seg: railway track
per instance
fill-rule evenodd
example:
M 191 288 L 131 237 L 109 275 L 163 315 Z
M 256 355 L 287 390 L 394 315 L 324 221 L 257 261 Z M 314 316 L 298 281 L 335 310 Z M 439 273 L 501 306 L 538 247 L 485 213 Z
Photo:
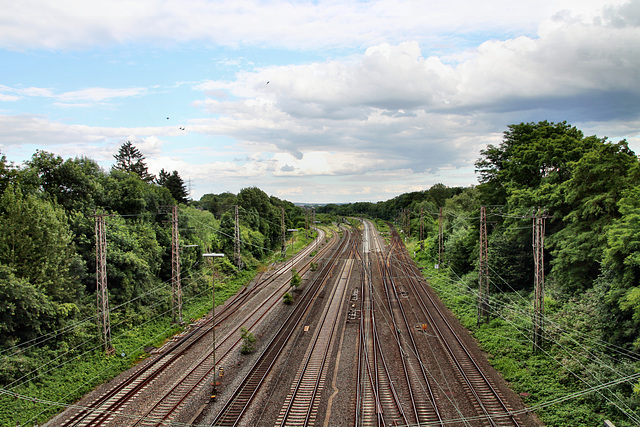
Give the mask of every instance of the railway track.
M 339 246 L 329 261 L 324 264 L 318 275 L 313 282 L 308 284 L 296 305 L 258 359 L 211 424 L 217 426 L 234 426 L 239 424 L 249 406 L 268 376 L 307 311 L 310 307 L 322 286 L 328 279 L 333 269 L 337 257 L 344 253 L 350 234 L 349 230 L 344 230 L 345 236 L 340 242 Z M 309 419 L 310 414 L 304 416 Z M 317 390 L 317 383 L 315 389 Z
M 390 325 L 379 315 L 383 312 L 384 300 L 377 296 L 381 284 L 382 274 L 380 261 L 383 256 L 382 246 L 374 234 L 370 223 L 364 221 L 364 239 L 365 245 L 362 256 L 366 272 L 362 287 L 362 312 L 360 328 L 359 363 L 359 369 L 358 400 L 361 406 L 356 409 L 356 421 L 358 426 L 408 425 L 410 416 L 406 412 L 406 403 L 400 389 L 403 387 L 398 378 L 392 370 L 389 364 L 397 364 L 402 358 L 402 354 L 398 351 L 398 347 L 391 347 L 386 345 L 389 339 L 395 332 L 392 328 L 380 329 Z
M 219 366 L 238 364 L 236 356 L 241 339 L 238 332 L 241 326 L 251 329 L 262 323 L 275 306 L 282 306 L 282 294 L 289 290 L 288 275 L 293 266 L 302 274 L 309 270 L 312 262 L 320 262 L 321 268 L 305 287 L 287 316 L 270 334 L 269 342 L 263 342 L 263 349 L 244 377 L 237 375 L 216 404 L 208 408 L 214 411 L 206 415 L 212 426 L 248 425 L 259 419 L 278 426 L 310 426 L 336 419 L 336 409 L 323 412 L 326 382 L 333 380 L 333 395 L 343 399 L 339 406 L 352 413 L 352 419 L 342 421 L 354 426 L 453 425 L 502 427 L 522 425 L 479 365 L 441 309 L 396 233 L 392 233 L 390 245 L 383 243 L 370 221 L 363 221 L 362 229 L 345 229 L 312 258 L 313 244 L 294 262 L 285 264 L 248 285 L 216 313 L 216 366 L 213 365 L 212 319 L 208 318 L 192 326 L 188 333 L 166 347 L 161 354 L 144 362 L 145 366 L 95 400 L 91 406 L 68 417 L 55 426 L 97 426 L 101 425 L 160 426 L 173 422 L 184 423 L 187 405 L 212 385 Z M 276 371 L 285 380 L 270 381 L 269 389 L 278 386 L 278 397 L 270 397 L 263 385 L 286 355 L 288 369 Z M 352 385 L 335 383 L 339 369 L 350 373 Z M 332 359 L 332 354 L 358 351 L 350 357 L 343 357 L 346 367 Z M 354 347 L 342 348 L 340 336 L 344 337 L 345 329 Z M 269 402 L 271 407 L 248 411 L 256 401 Z M 153 400 L 142 404 L 141 396 L 154 390 Z M 189 364 L 179 363 L 191 353 Z M 164 382 L 155 392 L 154 382 Z M 302 332 L 302 325 L 311 325 L 307 332 Z M 296 357 L 289 356 L 296 345 Z
M 96 398 L 83 408 L 57 420 L 55 426 L 99 426 L 116 422 L 120 424 L 142 426 L 159 425 L 179 412 L 181 405 L 196 391 L 206 384 L 206 378 L 214 376 L 214 369 L 210 362 L 213 349 L 204 353 L 194 364 L 185 368 L 176 368 L 185 354 L 204 341 L 211 340 L 210 335 L 212 319 L 208 318 L 194 325 L 189 332 L 167 346 L 160 356 L 148 359 L 143 368 L 137 370 L 106 392 Z M 225 304 L 216 315 L 216 328 L 229 323 L 229 318 L 234 318 L 235 326 L 228 329 L 223 339 L 216 343 L 216 350 L 225 346 L 223 358 L 241 341 L 234 337 L 242 324 L 251 327 L 260 321 L 272 307 L 280 301 L 283 290 L 288 288 L 285 280 L 265 297 L 263 303 L 254 311 L 238 319 L 239 308 L 249 300 L 280 278 L 287 274 L 292 266 L 298 267 L 301 275 L 310 269 L 310 264 L 328 250 L 328 244 L 313 258 L 308 257 L 314 249 L 314 245 L 309 245 L 296 256 L 297 261 L 284 263 L 270 275 L 252 287 L 246 287 Z M 180 371 L 178 376 L 168 380 L 169 386 L 143 411 L 127 411 L 126 407 L 148 389 L 153 381 L 166 381 L 159 378 L 172 369 Z M 317 239 L 324 239 L 323 231 Z
M 293 384 L 276 424 L 280 426 L 302 426 L 313 425 L 318 408 L 320 395 L 323 390 L 330 350 L 337 327 L 337 320 L 341 310 L 353 266 L 353 260 L 347 258 L 341 271 L 337 286 L 333 287 L 329 300 L 323 312 L 302 364 L 297 373 Z
M 484 373 L 482 369 L 435 301 L 433 296 L 425 289 L 424 280 L 409 256 L 397 233 L 393 233 L 390 257 L 396 260 L 393 264 L 396 270 L 393 276 L 402 278 L 403 286 L 407 287 L 413 298 L 412 303 L 428 323 L 428 329 L 437 336 L 438 340 L 448 356 L 460 380 L 475 409 L 475 414 L 463 414 L 461 408 L 454 408 L 460 415 L 459 419 L 471 425 L 506 426 L 520 426 L 521 422 L 512 412 L 496 388 Z
M 388 257 L 385 263 L 381 265 L 384 293 L 393 328 L 394 341 L 399 351 L 403 374 L 403 385 L 405 390 L 405 397 L 407 409 L 407 417 L 410 425 L 443 425 L 443 420 L 438 408 L 437 397 L 431 385 L 432 381 L 420 356 L 421 352 L 414 338 L 413 327 L 408 320 L 401 300 L 405 293 L 402 287 L 397 285 L 390 266 L 392 258 Z

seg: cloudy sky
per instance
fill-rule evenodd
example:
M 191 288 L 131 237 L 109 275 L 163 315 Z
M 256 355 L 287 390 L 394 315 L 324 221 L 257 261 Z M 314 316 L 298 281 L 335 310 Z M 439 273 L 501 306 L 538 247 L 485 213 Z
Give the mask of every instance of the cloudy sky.
M 120 145 L 128 139 L 145 154 L 150 171 L 177 170 L 191 185 L 193 197 L 256 186 L 273 196 L 296 202 L 385 201 L 403 192 L 422 190 L 440 182 L 451 186 L 477 184 L 473 164 L 487 143 L 498 143 L 508 124 L 544 120 L 569 122 L 590 135 L 628 140 L 633 150 L 640 153 L 640 0 L 287 0 L 20 0 L 0 0 L 0 152 L 19 165 L 39 148 L 67 158 L 88 155 L 108 170 Z

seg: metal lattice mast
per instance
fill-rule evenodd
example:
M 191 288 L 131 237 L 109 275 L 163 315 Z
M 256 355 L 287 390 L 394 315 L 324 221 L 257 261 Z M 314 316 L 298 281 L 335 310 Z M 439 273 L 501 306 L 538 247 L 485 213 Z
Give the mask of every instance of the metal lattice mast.
M 315 216 L 315 208 L 316 207 L 312 208 L 312 226 L 313 226 L 315 231 L 317 232 L 317 228 Z M 316 241 L 316 247 L 317 249 L 318 242 L 317 238 Z M 319 237 L 319 233 L 315 235 L 317 236 L 315 237 Z
M 97 306 L 97 317 L 99 322 L 101 322 L 101 336 L 104 346 L 105 352 L 111 355 L 114 351 L 111 341 L 110 319 L 109 310 L 107 281 L 106 260 L 106 252 L 107 248 L 106 237 L 106 223 L 105 219 L 106 215 L 99 215 L 95 215 L 96 255 L 96 284 Z
M 484 317 L 484 321 L 488 321 L 489 315 L 489 300 L 488 296 L 489 292 L 488 256 L 487 222 L 486 215 L 486 207 L 481 205 L 480 214 L 480 228 L 479 273 L 479 295 L 478 318 L 478 323 L 480 323 Z
M 286 235 L 285 218 L 284 207 L 282 207 L 281 210 L 281 232 L 282 238 L 281 255 L 283 259 L 286 257 Z
M 423 213 L 424 209 L 422 207 L 420 210 L 420 234 L 419 238 L 420 242 L 420 248 L 423 252 L 424 250 L 424 230 L 423 217 Z
M 171 222 L 172 226 L 172 311 L 173 321 L 177 323 L 182 323 L 182 295 L 180 269 L 180 258 L 179 254 L 180 250 L 178 222 L 178 206 L 175 204 L 172 208 L 172 218 Z
M 310 215 L 308 207 L 305 207 L 305 241 L 308 242 L 309 234 L 309 215 Z
M 235 205 L 235 213 L 234 218 L 235 216 L 234 240 L 234 261 L 239 270 L 241 270 L 241 245 L 239 219 L 239 209 L 238 205 Z
M 411 212 L 408 208 L 406 211 L 407 235 L 407 237 L 410 238 L 411 236 L 411 222 L 410 224 L 411 218 Z
M 438 222 L 439 228 L 438 249 L 438 261 L 439 269 L 442 264 L 442 255 L 444 250 L 443 239 L 443 209 L 441 206 L 439 209 L 439 215 Z
M 543 325 L 544 303 L 544 243 L 545 227 L 544 216 L 542 210 L 538 210 L 538 214 L 533 219 L 533 244 L 534 266 L 535 297 L 534 300 L 534 316 L 533 320 L 534 328 L 534 352 L 538 352 L 542 345 L 543 341 Z

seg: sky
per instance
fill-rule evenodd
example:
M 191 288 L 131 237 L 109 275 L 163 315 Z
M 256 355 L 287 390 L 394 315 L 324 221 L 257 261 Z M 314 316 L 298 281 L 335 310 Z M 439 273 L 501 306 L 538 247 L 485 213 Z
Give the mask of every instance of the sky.
M 269 194 L 291 202 L 334 203 L 388 200 L 402 193 L 425 190 L 439 182 L 451 187 L 477 185 L 474 164 L 487 144 L 499 144 L 509 124 L 543 121 L 571 123 L 588 135 L 606 137 L 615 142 L 625 138 L 633 150 L 640 154 L 640 0 L 303 0 L 20 0 L 0 0 L 0 153 L 19 166 L 40 149 L 65 158 L 90 157 L 108 171 L 115 162 L 113 157 L 124 142 L 131 141 L 144 155 L 150 172 L 178 171 L 196 200 L 208 193 L 236 192 L 254 186 Z

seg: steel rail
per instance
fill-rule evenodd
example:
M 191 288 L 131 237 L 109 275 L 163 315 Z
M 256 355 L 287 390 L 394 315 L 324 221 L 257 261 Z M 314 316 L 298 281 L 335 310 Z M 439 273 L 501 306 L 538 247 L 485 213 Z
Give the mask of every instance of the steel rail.
M 433 299 L 429 293 L 416 284 L 420 275 L 416 270 L 408 267 L 415 265 L 409 257 L 403 244 L 398 241 L 398 235 L 394 232 L 395 248 L 403 259 L 401 263 L 407 277 L 411 279 L 409 282 L 414 289 L 418 300 L 424 313 L 430 321 L 441 342 L 457 369 L 487 420 L 493 426 L 498 426 L 495 420 L 508 421 L 509 425 L 516 426 L 520 425 L 515 416 L 511 412 L 507 406 L 466 347 L 452 326 Z M 481 385 L 489 390 L 493 400 L 501 407 L 502 413 L 491 413 L 486 405 L 490 403 L 479 395 Z M 481 383 L 476 385 L 470 378 L 471 373 L 463 365 L 462 359 L 473 368 L 473 373 L 479 376 Z M 446 328 L 446 332 L 453 338 L 453 343 L 445 337 L 445 333 L 438 325 L 436 319 L 432 314 L 433 310 Z M 423 293 L 430 302 L 431 310 L 427 305 L 422 297 Z M 453 349 L 452 344 L 456 345 L 458 352 Z M 418 292 L 419 288 L 423 292 Z
M 341 239 L 338 249 L 333 255 L 328 263 L 323 266 L 318 277 L 307 287 L 294 309 L 287 317 L 265 349 L 226 404 L 215 419 L 212 425 L 234 426 L 238 423 L 281 353 L 302 317 L 313 301 L 321 286 L 333 269 L 335 259 L 342 251 L 347 239 Z
M 214 350 L 208 350 L 206 354 L 176 381 L 173 387 L 169 390 L 150 408 L 146 412 L 145 417 L 160 421 L 152 425 L 161 426 L 179 407 L 186 399 L 201 386 L 206 383 L 206 379 L 211 375 L 215 375 L 215 366 L 206 367 Z M 220 364 L 234 349 L 243 340 L 239 337 L 229 345 L 228 340 L 249 320 L 253 318 L 248 330 L 259 324 L 275 305 L 280 303 L 282 291 L 290 286 L 285 282 L 266 297 L 258 308 L 245 316 L 240 322 L 236 322 L 234 329 L 226 334 L 216 346 L 216 352 L 224 345 L 228 345 L 227 349 L 219 358 Z M 317 255 L 318 257 L 325 254 L 331 246 L 323 247 Z M 163 413 L 151 416 L 152 412 L 160 407 Z M 278 269 L 280 276 L 286 273 L 288 268 Z M 167 406 L 167 401 L 176 401 L 172 406 Z M 316 257 L 304 264 L 307 268 Z M 140 421 L 134 425 L 149 425 Z
M 390 371 L 380 339 L 376 317 L 376 305 L 373 279 L 368 284 L 368 299 L 370 302 L 369 319 L 371 332 L 371 351 L 373 358 L 373 367 L 369 366 L 370 374 L 370 378 L 374 390 L 374 394 L 377 400 L 376 404 L 377 426 L 386 426 L 386 420 L 391 419 L 391 423 L 396 423 L 399 417 L 404 425 L 408 425 L 409 422 L 403 408 Z M 374 252 L 373 260 L 378 268 L 378 273 L 377 277 L 382 277 L 381 264 L 384 260 L 382 254 L 381 245 L 377 239 L 373 239 L 374 244 L 381 250 Z M 370 269 L 370 277 L 375 276 Z
M 61 422 L 60 426 L 65 427 L 70 426 L 101 425 L 108 421 L 117 411 L 159 376 L 165 370 L 178 361 L 180 357 L 210 332 L 210 328 L 206 328 L 212 321 L 211 317 L 200 324 L 193 330 L 181 337 L 160 356 L 153 359 L 143 369 L 139 369 L 116 386 L 92 401 L 89 405 Z M 228 303 L 223 306 L 216 318 L 216 326 L 221 324 L 237 311 L 237 307 L 241 306 L 253 294 L 258 291 L 259 287 L 255 285 L 248 293 L 246 285 L 243 290 L 235 295 Z M 289 270 L 285 264 L 260 284 L 260 288 L 264 287 L 283 275 Z M 296 265 L 315 249 L 312 245 L 308 245 L 304 250 L 295 255 L 297 260 Z M 304 262 L 301 270 L 303 274 L 308 270 L 313 259 Z M 323 238 L 324 234 L 319 234 L 317 239 Z
M 404 352 L 401 346 L 402 337 L 407 337 L 411 350 L 405 353 L 408 359 L 411 357 L 415 358 L 422 380 L 418 376 L 415 380 L 419 383 L 414 386 L 412 383 L 410 374 L 405 367 L 405 373 L 410 393 L 417 425 L 427 422 L 430 426 L 436 423 L 443 425 L 443 420 L 439 410 L 437 400 L 427 372 L 420 356 L 420 351 L 412 333 L 410 325 L 402 303 L 398 294 L 397 288 L 391 268 L 391 258 L 389 255 L 385 271 L 385 288 L 390 284 L 390 290 L 397 305 L 401 320 L 400 324 L 403 325 L 403 329 L 406 333 L 401 336 L 396 332 L 396 341 L 402 352 Z M 413 387 L 417 389 L 418 395 L 421 395 L 424 390 L 421 386 L 423 383 L 426 387 L 427 397 L 430 407 L 422 411 L 429 411 L 421 416 L 418 411 L 419 405 L 413 391 Z M 395 318 L 396 314 L 391 305 L 391 298 L 388 297 L 390 311 L 393 318 L 394 326 L 398 328 Z M 406 366 L 403 356 L 403 367 Z M 388 296 L 389 289 L 385 289 Z M 424 417 L 428 419 L 421 419 Z
M 277 424 L 283 427 L 291 423 L 304 426 L 309 425 L 314 409 L 314 405 L 317 400 L 333 337 L 337 327 L 337 319 L 339 312 L 340 304 L 332 304 L 340 291 L 340 283 L 343 279 L 344 274 L 347 274 L 347 283 L 351 273 L 351 264 L 347 261 L 353 256 L 353 248 L 347 248 L 346 256 L 347 262 L 345 262 L 327 300 L 326 306 L 318 323 L 308 352 L 303 361 L 288 397 L 279 417 Z M 342 299 L 346 286 L 345 284 L 338 298 Z M 304 419 L 299 418 L 301 409 L 303 413 Z M 355 237 L 351 237 L 351 241 L 355 241 Z

